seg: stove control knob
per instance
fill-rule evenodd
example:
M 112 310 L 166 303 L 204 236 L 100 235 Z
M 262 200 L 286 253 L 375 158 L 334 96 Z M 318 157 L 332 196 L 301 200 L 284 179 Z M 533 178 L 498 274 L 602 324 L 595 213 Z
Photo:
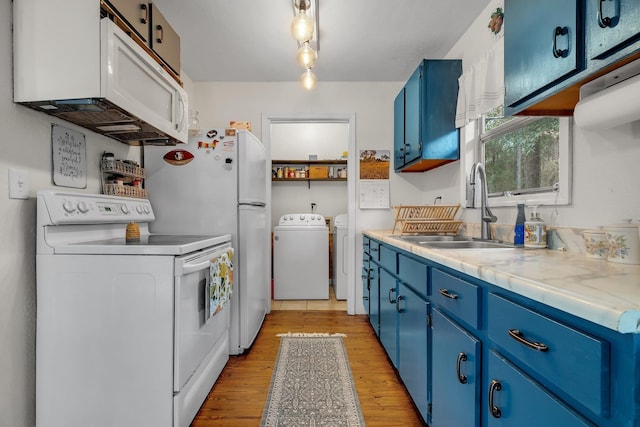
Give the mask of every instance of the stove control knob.
M 88 212 L 89 210 L 89 209 L 88 205 L 84 202 L 80 202 L 77 207 L 80 212 L 83 213 L 83 214 Z
M 139 213 L 137 214 L 142 214 L 144 213 L 144 209 L 142 205 L 138 205 L 136 208 L 136 211 Z
M 305 216 L 304 215 L 300 215 L 300 217 L 299 217 L 302 222 L 305 218 Z
M 289 216 L 289 220 L 293 220 L 295 218 L 293 216 Z
M 121 209 L 122 213 L 127 214 L 130 212 L 129 208 L 126 204 L 122 204 L 121 207 Z
M 68 213 L 71 213 L 75 211 L 75 207 L 73 203 L 69 201 L 65 201 L 62 206 L 64 210 Z
M 145 214 L 150 214 L 151 210 L 152 209 L 148 206 L 150 205 L 144 205 L 143 209 Z

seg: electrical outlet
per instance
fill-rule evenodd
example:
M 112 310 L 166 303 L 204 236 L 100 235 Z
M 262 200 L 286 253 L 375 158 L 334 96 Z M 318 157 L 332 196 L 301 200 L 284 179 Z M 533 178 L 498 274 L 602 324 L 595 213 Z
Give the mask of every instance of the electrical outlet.
M 9 170 L 9 199 L 29 199 L 29 179 L 28 172 L 24 170 L 10 169 Z

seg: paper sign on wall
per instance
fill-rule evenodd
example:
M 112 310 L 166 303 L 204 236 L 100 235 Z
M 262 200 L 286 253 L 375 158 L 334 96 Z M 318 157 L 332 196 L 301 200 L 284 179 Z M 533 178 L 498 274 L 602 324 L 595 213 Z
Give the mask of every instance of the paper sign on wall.
M 86 149 L 85 135 L 73 130 L 57 125 L 53 124 L 51 132 L 52 146 L 53 180 L 54 185 L 67 187 L 80 188 L 86 188 L 87 182 Z

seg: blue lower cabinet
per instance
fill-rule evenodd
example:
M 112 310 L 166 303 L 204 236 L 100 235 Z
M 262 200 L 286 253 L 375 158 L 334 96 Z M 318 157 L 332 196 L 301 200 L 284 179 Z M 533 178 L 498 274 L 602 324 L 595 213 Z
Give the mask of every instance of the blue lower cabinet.
M 380 311 L 379 284 L 379 273 L 380 267 L 379 267 L 372 263 L 369 272 L 369 301 L 368 299 L 369 307 L 369 316 L 370 322 L 377 336 L 380 336 L 380 325 L 379 321 L 380 317 L 379 315 Z
M 398 316 L 398 362 L 397 367 L 401 378 L 424 420 L 427 420 L 428 410 L 428 397 L 427 393 L 428 375 L 428 321 L 429 303 L 410 288 L 404 284 L 400 282 L 396 305 Z
M 450 319 L 436 308 L 432 315 L 432 348 L 434 349 L 432 357 L 432 411 L 430 427 L 480 427 L 480 417 L 481 383 L 481 341 Z
M 485 401 L 487 405 L 486 410 L 487 421 L 485 425 L 489 427 L 528 427 L 551 426 L 574 427 L 595 427 L 595 425 L 585 420 L 555 397 L 496 352 L 490 350 L 488 360 L 488 376 L 485 382 L 487 397 Z
M 397 312 L 396 308 L 397 296 L 397 279 L 384 269 L 380 267 L 379 271 L 380 307 L 379 315 L 380 333 L 380 340 L 395 368 L 397 368 Z

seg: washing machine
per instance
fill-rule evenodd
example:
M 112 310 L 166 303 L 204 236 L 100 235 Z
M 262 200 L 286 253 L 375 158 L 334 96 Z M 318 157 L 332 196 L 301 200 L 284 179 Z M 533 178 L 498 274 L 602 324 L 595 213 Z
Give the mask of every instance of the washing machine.
M 347 295 L 348 258 L 348 237 L 347 233 L 348 223 L 348 218 L 347 214 L 341 214 L 334 217 L 333 262 L 333 280 L 332 282 L 337 300 L 347 300 Z
M 328 252 L 329 231 L 323 216 L 318 214 L 301 213 L 284 215 L 280 218 L 278 226 L 274 227 L 274 300 L 286 300 L 329 299 L 329 256 Z

